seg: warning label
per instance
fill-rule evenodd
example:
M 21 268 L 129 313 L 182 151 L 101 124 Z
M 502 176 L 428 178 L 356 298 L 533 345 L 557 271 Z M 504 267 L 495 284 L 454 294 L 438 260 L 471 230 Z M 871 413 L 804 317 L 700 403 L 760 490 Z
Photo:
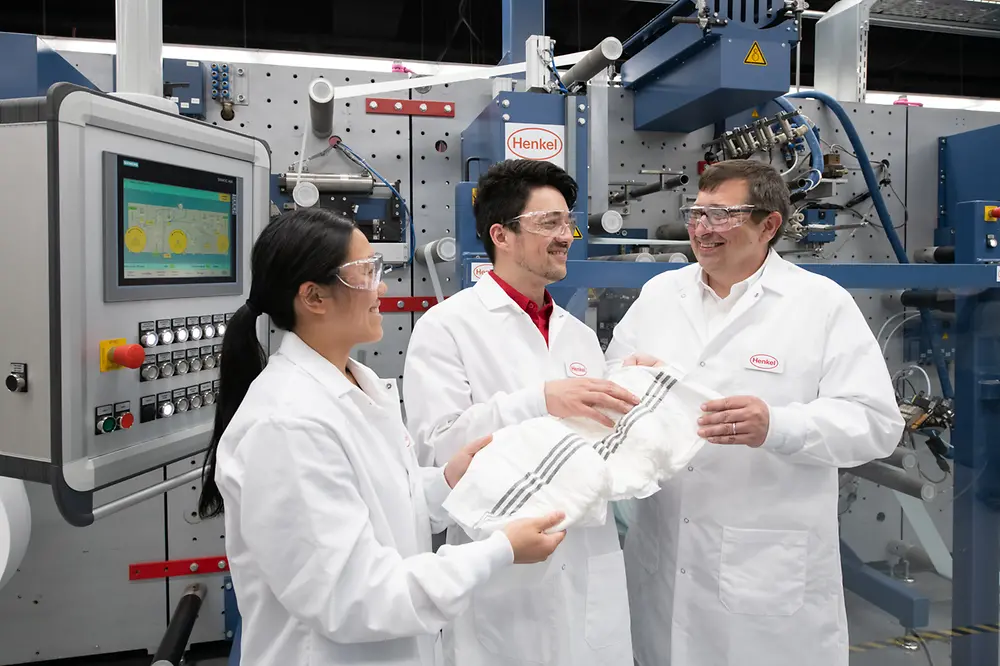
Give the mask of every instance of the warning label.
M 758 42 L 754 41 L 752 46 L 744 60 L 744 64 L 763 66 L 767 66 L 767 62 L 761 49 Z
M 582 239 L 582 235 L 579 228 L 580 227 L 574 226 L 573 231 L 573 238 L 576 239 Z

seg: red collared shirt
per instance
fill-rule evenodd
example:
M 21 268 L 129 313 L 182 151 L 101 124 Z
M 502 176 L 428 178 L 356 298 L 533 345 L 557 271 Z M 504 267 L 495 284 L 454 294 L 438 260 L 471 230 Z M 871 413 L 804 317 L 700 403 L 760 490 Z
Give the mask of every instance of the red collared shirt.
M 549 328 L 550 318 L 554 307 L 552 299 L 548 291 L 545 291 L 542 307 L 537 306 L 534 302 L 497 276 L 492 270 L 489 274 L 493 279 L 513 301 L 527 313 L 542 335 L 548 346 Z

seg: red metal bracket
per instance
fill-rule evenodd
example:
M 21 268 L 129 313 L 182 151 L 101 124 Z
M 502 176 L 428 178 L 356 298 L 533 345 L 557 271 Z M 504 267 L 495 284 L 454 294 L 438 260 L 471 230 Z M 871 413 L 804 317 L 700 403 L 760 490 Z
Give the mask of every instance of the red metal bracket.
M 224 556 L 189 559 L 136 563 L 129 565 L 129 581 L 157 579 L 186 576 L 224 573 L 229 571 L 228 558 Z
M 380 312 L 385 313 L 418 312 L 422 312 L 427 310 L 438 302 L 436 297 L 397 297 L 383 296 L 380 305 Z
M 365 108 L 367 113 L 376 114 L 422 116 L 455 118 L 455 102 L 443 102 L 424 100 L 414 100 L 383 98 L 366 98 Z

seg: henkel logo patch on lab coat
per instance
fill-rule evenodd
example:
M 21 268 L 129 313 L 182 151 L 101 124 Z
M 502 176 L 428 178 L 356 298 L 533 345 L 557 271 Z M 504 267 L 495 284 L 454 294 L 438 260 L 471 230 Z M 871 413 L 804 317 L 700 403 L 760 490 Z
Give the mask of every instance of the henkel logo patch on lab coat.
M 746 368 L 762 371 L 778 373 L 783 373 L 783 366 L 776 357 L 766 354 L 753 354 L 748 358 Z
M 568 374 L 578 377 L 582 377 L 587 375 L 588 373 L 587 367 L 583 363 L 577 362 L 571 362 L 567 364 L 567 368 Z

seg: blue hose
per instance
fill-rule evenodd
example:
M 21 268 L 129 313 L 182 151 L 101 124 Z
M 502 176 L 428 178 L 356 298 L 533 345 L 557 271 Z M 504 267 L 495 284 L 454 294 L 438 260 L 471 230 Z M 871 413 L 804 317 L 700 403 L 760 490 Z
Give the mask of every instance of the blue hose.
M 813 130 L 801 115 L 797 115 L 793 118 L 796 122 L 806 127 L 808 131 L 805 135 L 805 139 L 810 151 L 811 169 L 807 177 L 811 181 L 809 185 L 792 193 L 797 193 L 807 191 L 817 186 L 821 178 L 824 167 L 822 148 Z M 779 97 L 774 100 L 776 104 L 786 112 L 795 112 L 796 108 L 784 98 Z
M 904 248 L 894 227 L 875 173 L 868 158 L 868 153 L 848 114 L 841 104 L 827 94 L 816 91 L 807 91 L 787 95 L 785 99 L 775 100 L 781 107 L 783 102 L 792 108 L 786 98 L 796 98 L 815 99 L 825 104 L 836 116 L 847 134 L 855 153 L 859 157 L 858 161 L 880 220 L 899 263 L 903 264 L 910 263 Z M 919 308 L 925 335 L 929 338 L 944 398 L 953 398 L 953 390 L 943 353 L 936 341 L 938 337 L 938 328 L 929 310 L 925 308 Z

